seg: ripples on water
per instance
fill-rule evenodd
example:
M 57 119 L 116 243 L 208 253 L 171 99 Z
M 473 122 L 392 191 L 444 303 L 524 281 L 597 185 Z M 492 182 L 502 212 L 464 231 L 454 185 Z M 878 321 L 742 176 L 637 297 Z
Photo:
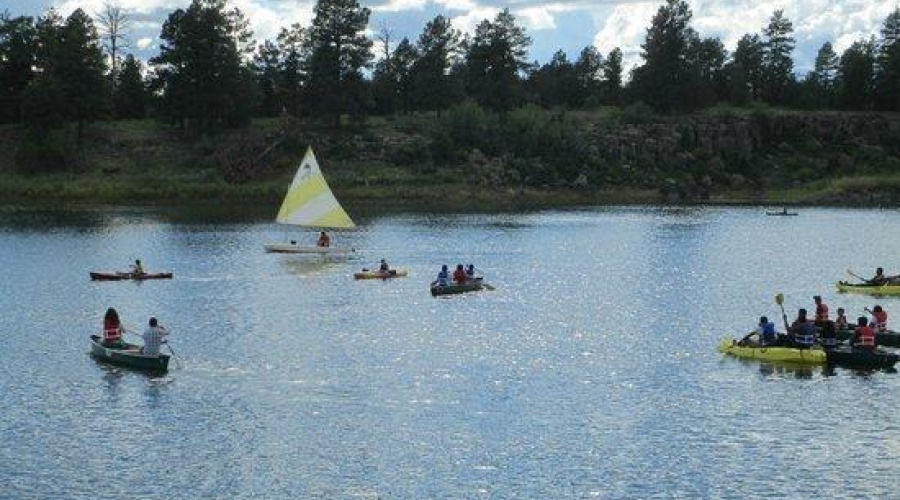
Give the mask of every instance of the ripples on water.
M 200 222 L 161 211 L 89 210 L 66 212 L 0 211 L 0 345 L 6 357 L 0 366 L 1 498 L 407 498 L 896 497 L 900 434 L 896 420 L 898 374 L 782 368 L 724 358 L 714 351 L 720 337 L 749 331 L 760 314 L 780 317 L 772 296 L 785 292 L 790 311 L 810 305 L 816 292 L 851 316 L 875 301 L 864 296 L 834 294 L 832 284 L 848 266 L 864 274 L 878 264 L 890 268 L 896 255 L 898 212 L 810 209 L 795 218 L 763 217 L 761 209 L 687 208 L 612 208 L 519 214 L 475 215 L 392 215 L 364 220 L 359 231 L 336 234 L 336 240 L 363 250 L 348 259 L 265 255 L 261 243 L 284 238 L 284 231 L 266 222 Z M 168 375 L 157 379 L 91 361 L 86 340 L 112 304 L 128 324 L 139 328 L 153 314 L 172 329 L 176 358 Z M 431 298 L 426 286 L 441 264 L 475 263 L 499 290 L 443 299 Z M 150 269 L 175 270 L 175 280 L 143 283 L 90 283 L 87 270 L 123 267 L 139 256 Z M 382 258 L 411 271 L 409 279 L 353 282 L 351 273 Z M 897 298 L 879 301 L 899 314 Z

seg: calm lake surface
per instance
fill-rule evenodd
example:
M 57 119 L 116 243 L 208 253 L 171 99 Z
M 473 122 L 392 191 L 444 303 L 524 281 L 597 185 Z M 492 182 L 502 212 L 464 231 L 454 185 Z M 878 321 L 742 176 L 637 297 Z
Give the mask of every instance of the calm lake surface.
M 265 218 L 186 214 L 162 209 L 0 210 L 0 396 L 0 498 L 257 498 L 512 499 L 696 497 L 737 498 L 898 497 L 900 488 L 900 373 L 788 368 L 725 358 L 714 350 L 720 337 L 748 332 L 761 314 L 781 319 L 772 296 L 783 291 L 789 316 L 821 293 L 833 311 L 843 306 L 853 318 L 878 302 L 900 319 L 900 300 L 836 294 L 833 284 L 849 268 L 868 275 L 878 265 L 899 274 L 900 211 L 807 209 L 798 217 L 765 217 L 762 208 L 605 208 L 488 215 L 395 214 L 362 218 L 358 231 L 333 234 L 333 241 L 360 249 L 350 258 L 265 255 L 261 244 L 285 239 L 285 232 Z M 152 314 L 171 329 L 175 353 L 169 374 L 159 379 L 101 364 L 89 357 L 88 335 L 98 331 L 107 307 L 116 306 L 125 324 L 142 328 Z M 434 299 L 426 287 L 440 266 L 473 262 L 497 291 Z M 175 280 L 140 283 L 90 283 L 87 271 L 123 269 L 140 257 L 149 271 L 174 270 Z M 408 279 L 354 282 L 351 273 L 384 258 L 411 271 Z M 288 234 L 312 242 L 316 234 L 297 230 Z

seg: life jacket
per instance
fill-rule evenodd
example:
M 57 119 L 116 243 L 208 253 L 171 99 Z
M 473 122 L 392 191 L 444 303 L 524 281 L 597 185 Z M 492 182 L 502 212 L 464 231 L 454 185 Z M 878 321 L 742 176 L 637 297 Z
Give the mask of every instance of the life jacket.
M 886 312 L 882 310 L 880 313 L 874 313 L 873 318 L 874 328 L 875 332 L 880 333 L 887 331 L 887 325 L 888 317 Z
M 815 325 L 808 321 L 798 326 L 794 334 L 794 339 L 795 343 L 802 347 L 811 347 L 815 341 Z
M 467 281 L 467 276 L 464 270 L 455 270 L 453 276 L 454 281 L 458 282 L 459 283 L 466 283 Z
M 857 345 L 865 347 L 875 348 L 875 333 L 872 329 L 866 326 L 856 328 L 856 332 L 858 335 L 858 341 Z
M 827 305 L 822 301 L 816 308 L 815 319 L 818 322 L 823 322 L 828 320 L 829 314 L 829 309 Z
M 103 340 L 104 343 L 115 343 L 121 341 L 122 337 L 122 332 L 120 324 L 110 322 L 105 320 L 104 319 Z

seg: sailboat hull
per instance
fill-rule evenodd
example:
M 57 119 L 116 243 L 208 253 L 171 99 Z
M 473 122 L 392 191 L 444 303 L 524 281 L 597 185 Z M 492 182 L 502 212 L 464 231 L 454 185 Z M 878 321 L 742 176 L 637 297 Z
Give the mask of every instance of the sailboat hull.
M 264 244 L 265 252 L 274 253 L 301 254 L 345 254 L 355 252 L 355 249 L 343 247 L 328 247 L 306 246 L 287 244 Z

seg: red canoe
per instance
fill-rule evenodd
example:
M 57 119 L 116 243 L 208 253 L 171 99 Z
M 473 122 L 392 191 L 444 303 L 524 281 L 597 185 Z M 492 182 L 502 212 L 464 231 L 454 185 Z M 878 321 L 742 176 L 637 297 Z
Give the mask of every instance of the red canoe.
M 135 280 L 140 281 L 152 279 L 169 279 L 173 278 L 173 273 L 156 273 L 152 274 L 146 273 L 138 274 L 127 272 L 104 273 L 100 272 L 89 272 L 91 280 L 107 281 Z

